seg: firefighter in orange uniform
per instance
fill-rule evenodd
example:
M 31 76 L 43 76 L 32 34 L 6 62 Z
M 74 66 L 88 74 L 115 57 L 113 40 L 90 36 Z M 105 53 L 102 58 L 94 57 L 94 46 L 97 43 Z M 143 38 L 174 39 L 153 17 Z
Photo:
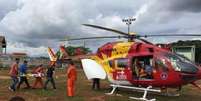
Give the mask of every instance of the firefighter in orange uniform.
M 75 92 L 74 94 L 75 90 L 74 92 L 75 88 L 75 83 L 77 76 L 77 74 L 75 66 L 73 62 L 71 61 L 70 61 L 67 71 L 67 96 L 71 97 L 74 96 Z

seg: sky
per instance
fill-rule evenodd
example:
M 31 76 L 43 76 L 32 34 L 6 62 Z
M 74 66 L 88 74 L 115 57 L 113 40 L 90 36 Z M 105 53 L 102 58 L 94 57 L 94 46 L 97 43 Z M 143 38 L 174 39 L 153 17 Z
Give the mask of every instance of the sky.
M 123 31 L 127 32 L 127 28 L 126 24 L 121 20 L 124 18 L 131 17 L 135 17 L 136 21 L 132 23 L 131 27 L 131 31 L 141 35 L 148 34 L 193 34 L 201 34 L 201 0 L 0 0 L 0 35 L 5 36 L 8 44 L 7 47 L 7 53 L 18 52 L 25 52 L 32 56 L 47 56 L 47 46 L 51 47 L 56 50 L 60 44 L 67 44 L 67 42 L 61 42 L 60 40 L 68 38 L 91 37 L 98 36 L 104 36 L 117 35 L 113 33 L 95 29 L 82 26 L 82 24 L 94 24 L 114 28 Z M 157 38 L 148 38 L 148 40 L 154 43 L 168 43 L 176 41 L 182 39 L 182 40 L 193 39 L 201 39 L 201 38 L 197 37 L 184 37 L 174 38 L 161 37 Z M 107 42 L 115 41 L 115 39 L 103 40 L 90 40 L 86 41 L 86 46 L 91 48 L 94 51 L 100 46 Z M 83 45 L 83 41 L 77 41 L 75 42 L 68 42 L 68 44 L 77 46 L 79 45 Z

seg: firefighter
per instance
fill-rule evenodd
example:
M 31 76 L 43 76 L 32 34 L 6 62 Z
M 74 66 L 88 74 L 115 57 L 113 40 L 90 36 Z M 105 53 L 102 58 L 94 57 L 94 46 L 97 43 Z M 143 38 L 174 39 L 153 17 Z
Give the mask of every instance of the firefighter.
M 67 71 L 67 96 L 72 97 L 73 97 L 75 93 L 74 94 L 75 87 L 75 83 L 77 76 L 77 74 L 75 66 L 73 62 L 71 61 L 70 61 Z

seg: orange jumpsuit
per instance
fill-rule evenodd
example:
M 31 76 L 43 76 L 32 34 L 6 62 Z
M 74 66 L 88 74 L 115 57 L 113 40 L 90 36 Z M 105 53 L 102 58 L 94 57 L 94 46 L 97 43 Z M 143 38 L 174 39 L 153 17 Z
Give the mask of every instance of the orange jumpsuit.
M 42 88 L 43 86 L 43 84 L 42 77 L 34 77 L 36 78 L 34 83 L 33 84 L 32 88 Z M 38 73 L 44 73 L 43 68 L 41 67 L 39 67 L 33 72 Z
M 75 84 L 75 81 L 77 77 L 76 69 L 74 65 L 69 65 L 67 72 L 67 96 L 74 96 L 75 92 L 74 94 L 75 90 L 74 92 L 75 89 L 75 85 L 74 87 Z

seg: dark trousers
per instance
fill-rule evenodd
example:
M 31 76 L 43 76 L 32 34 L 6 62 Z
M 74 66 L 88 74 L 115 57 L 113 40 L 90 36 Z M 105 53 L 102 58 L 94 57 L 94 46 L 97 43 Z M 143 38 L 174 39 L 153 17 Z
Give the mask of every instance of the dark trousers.
M 26 86 L 28 87 L 26 88 L 30 88 L 30 86 L 28 82 L 27 77 L 23 76 L 21 78 L 20 76 L 20 81 L 17 87 L 19 89 L 21 85 L 21 84 L 25 82 Z
M 100 89 L 100 79 L 98 78 L 94 78 L 93 81 L 92 89 Z
M 12 85 L 11 83 L 10 88 L 14 90 L 15 91 L 16 90 L 16 86 L 18 82 L 18 80 L 17 76 L 11 76 L 12 81 Z
M 48 82 L 50 81 L 54 89 L 56 89 L 55 82 L 54 83 L 54 78 L 52 77 L 47 77 L 47 79 L 44 86 L 44 89 L 48 88 L 47 87 Z

